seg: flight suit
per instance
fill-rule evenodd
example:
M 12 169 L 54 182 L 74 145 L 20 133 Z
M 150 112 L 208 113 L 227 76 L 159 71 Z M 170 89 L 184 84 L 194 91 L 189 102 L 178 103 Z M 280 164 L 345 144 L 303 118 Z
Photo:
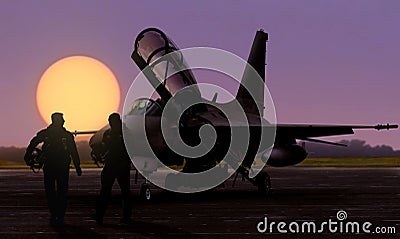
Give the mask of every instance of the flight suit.
M 123 205 L 123 220 L 129 221 L 131 216 L 132 210 L 130 191 L 130 178 L 131 160 L 126 150 L 121 131 L 114 131 L 110 129 L 103 134 L 102 144 L 103 143 L 107 151 L 108 151 L 105 156 L 105 162 L 104 167 L 101 173 L 101 189 L 99 197 L 97 201 L 96 210 L 96 217 L 102 221 L 111 196 L 112 187 L 116 179 L 121 190 Z
M 81 174 L 80 161 L 73 135 L 63 127 L 56 127 L 52 124 L 47 128 L 40 131 L 31 141 L 26 152 L 26 156 L 31 154 L 37 145 L 43 142 L 42 149 L 44 164 L 43 163 L 44 184 L 48 205 L 51 216 L 51 223 L 63 223 L 67 205 L 67 197 L 69 177 L 69 169 L 72 157 L 72 159 L 79 176 Z

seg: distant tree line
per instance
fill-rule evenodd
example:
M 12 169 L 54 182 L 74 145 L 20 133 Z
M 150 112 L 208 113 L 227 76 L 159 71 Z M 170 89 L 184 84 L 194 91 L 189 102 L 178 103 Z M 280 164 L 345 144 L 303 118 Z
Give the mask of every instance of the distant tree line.
M 0 160 L 2 160 L 12 162 L 24 162 L 24 160 L 23 160 L 26 149 L 25 147 L 0 147 Z M 91 156 L 90 155 L 91 149 L 87 141 L 79 141 L 77 142 L 76 143 L 77 147 L 81 160 L 91 160 Z
M 328 157 L 335 158 L 358 157 L 364 158 L 367 157 L 400 157 L 400 150 L 395 150 L 391 147 L 386 145 L 379 145 L 373 147 L 365 143 L 367 141 L 359 140 L 342 140 L 337 143 L 339 143 L 347 145 L 347 147 L 327 145 L 325 144 L 305 142 L 305 147 L 308 152 L 308 158 L 321 158 Z

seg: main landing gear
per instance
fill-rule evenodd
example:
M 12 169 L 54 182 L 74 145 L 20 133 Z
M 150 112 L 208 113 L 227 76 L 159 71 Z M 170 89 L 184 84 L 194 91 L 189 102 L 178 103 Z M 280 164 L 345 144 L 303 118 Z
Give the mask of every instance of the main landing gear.
M 248 169 L 245 168 L 241 166 L 237 171 L 235 175 L 234 181 L 232 185 L 234 188 L 239 172 L 242 176 L 242 180 L 244 181 L 246 179 L 255 186 L 257 187 L 258 191 L 259 194 L 263 196 L 268 196 L 271 192 L 271 182 L 269 174 L 266 172 L 261 172 L 254 178 L 250 178 Z
M 253 185 L 257 186 L 259 194 L 267 196 L 271 193 L 271 182 L 269 174 L 265 172 L 260 172 L 255 178 L 255 184 L 253 181 Z

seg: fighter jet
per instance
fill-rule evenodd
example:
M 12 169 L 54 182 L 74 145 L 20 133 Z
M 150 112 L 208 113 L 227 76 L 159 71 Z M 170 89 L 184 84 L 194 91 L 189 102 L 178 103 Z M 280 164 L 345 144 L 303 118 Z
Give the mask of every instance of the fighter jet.
M 142 156 L 147 157 L 155 156 L 167 167 L 180 165 L 183 173 L 198 173 L 206 171 L 218 165 L 226 155 L 230 155 L 228 162 L 237 172 L 257 187 L 260 193 L 267 194 L 270 190 L 271 184 L 269 175 L 263 171 L 251 178 L 251 169 L 257 157 L 269 166 L 276 167 L 283 167 L 298 164 L 307 158 L 307 152 L 301 145 L 297 144 L 298 140 L 338 145 L 338 143 L 323 141 L 315 138 L 328 136 L 354 134 L 354 129 L 374 129 L 378 130 L 398 128 L 398 125 L 330 125 L 272 124 L 263 116 L 264 102 L 266 44 L 268 40 L 268 34 L 262 30 L 257 30 L 242 78 L 235 100 L 244 111 L 245 117 L 235 121 L 235 125 L 242 125 L 248 128 L 248 146 L 246 151 L 241 154 L 235 151 L 230 145 L 233 141 L 231 129 L 236 127 L 230 124 L 230 119 L 222 112 L 215 100 L 205 100 L 201 103 L 190 106 L 180 115 L 176 115 L 172 112 L 164 113 L 170 101 L 175 108 L 186 104 L 188 100 L 194 98 L 203 99 L 201 91 L 196 88 L 197 82 L 192 72 L 188 67 L 184 66 L 182 71 L 176 71 L 171 74 L 166 73 L 172 67 L 180 69 L 186 63 L 180 54 L 172 57 L 163 57 L 175 53 L 179 54 L 178 46 L 161 30 L 154 28 L 148 28 L 139 33 L 134 44 L 134 49 L 131 57 L 153 87 L 155 93 L 150 98 L 141 98 L 134 100 L 124 116 L 124 127 L 130 130 L 128 135 L 123 136 L 134 140 L 132 145 L 127 145 L 128 148 L 132 147 L 136 157 Z M 168 121 L 167 117 L 175 118 L 179 118 L 177 123 L 167 126 L 166 130 L 178 130 L 179 136 L 185 144 L 194 147 L 200 143 L 199 131 L 202 126 L 207 125 L 214 128 L 216 135 L 213 146 L 206 154 L 196 157 L 187 157 L 175 152 L 167 143 L 162 128 L 162 120 Z M 93 150 L 92 156 L 96 162 L 100 160 L 102 154 L 100 142 L 103 129 L 94 135 L 89 143 Z M 146 198 L 150 198 L 150 192 L 147 185 L 142 185 L 141 193 Z M 261 82 L 255 80 L 250 70 L 256 73 Z M 273 134 L 273 141 L 262 139 Z M 220 107 L 231 107 L 229 103 Z M 148 173 L 158 167 L 156 164 Z M 133 141 L 127 139 L 126 144 Z

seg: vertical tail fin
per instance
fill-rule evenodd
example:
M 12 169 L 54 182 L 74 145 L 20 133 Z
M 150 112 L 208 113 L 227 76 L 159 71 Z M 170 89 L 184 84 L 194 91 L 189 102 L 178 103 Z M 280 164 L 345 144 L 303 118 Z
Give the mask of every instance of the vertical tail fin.
M 256 76 L 254 71 L 249 69 L 249 66 L 247 66 L 243 74 L 241 82 L 236 98 L 243 108 L 246 113 L 257 114 L 261 113 L 261 117 L 263 116 L 264 100 L 264 94 L 265 70 L 266 48 L 266 42 L 268 39 L 268 34 L 262 30 L 258 30 L 256 34 L 253 43 L 248 59 L 248 63 L 258 74 L 262 79 L 262 82 L 254 79 Z

